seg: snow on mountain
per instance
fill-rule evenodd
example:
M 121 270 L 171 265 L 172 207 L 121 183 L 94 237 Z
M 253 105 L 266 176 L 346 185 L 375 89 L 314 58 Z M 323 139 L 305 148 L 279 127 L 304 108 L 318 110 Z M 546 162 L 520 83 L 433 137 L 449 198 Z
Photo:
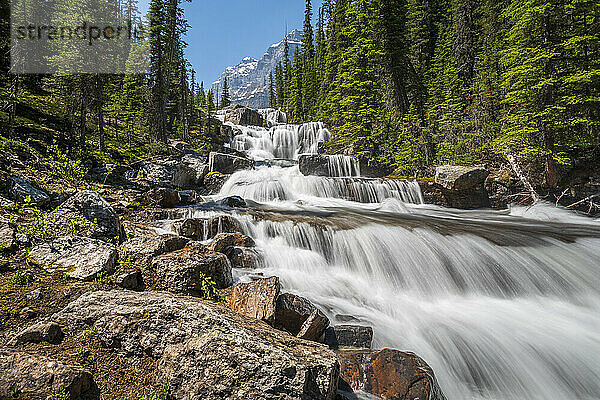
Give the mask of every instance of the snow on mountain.
M 257 60 L 251 57 L 246 57 L 236 66 L 227 67 L 219 79 L 212 84 L 212 88 L 213 92 L 221 96 L 224 79 L 227 78 L 232 102 L 236 104 L 241 104 L 255 108 L 267 108 L 269 104 L 269 74 L 275 71 L 276 65 L 284 60 L 284 39 L 278 43 L 271 45 L 261 59 Z M 296 47 L 301 46 L 302 36 L 302 32 L 298 30 L 294 30 L 287 35 L 290 59 Z

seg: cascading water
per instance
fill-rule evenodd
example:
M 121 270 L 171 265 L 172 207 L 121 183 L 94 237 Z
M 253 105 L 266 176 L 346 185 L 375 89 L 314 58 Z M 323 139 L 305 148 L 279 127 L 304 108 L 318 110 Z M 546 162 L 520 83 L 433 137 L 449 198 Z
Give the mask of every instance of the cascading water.
M 263 166 L 254 170 L 237 172 L 226 183 L 219 196 L 239 195 L 258 203 L 252 205 L 262 214 L 242 213 L 237 215 L 247 233 L 255 239 L 262 258 L 260 269 L 251 271 L 239 270 L 235 274 L 242 281 L 257 273 L 279 276 L 286 290 L 306 297 L 322 308 L 334 323 L 341 323 L 343 315 L 349 315 L 374 328 L 374 348 L 390 347 L 416 352 L 432 366 L 448 399 L 520 400 L 525 399 L 600 399 L 600 223 L 559 210 L 550 205 L 538 204 L 531 208 L 514 208 L 511 212 L 451 210 L 424 204 L 417 183 L 385 179 L 327 178 L 301 175 L 297 167 Z M 286 125 L 263 131 L 244 128 L 231 146 L 259 158 L 296 158 L 302 152 L 315 152 L 318 138 L 326 136 L 321 124 L 306 127 Z

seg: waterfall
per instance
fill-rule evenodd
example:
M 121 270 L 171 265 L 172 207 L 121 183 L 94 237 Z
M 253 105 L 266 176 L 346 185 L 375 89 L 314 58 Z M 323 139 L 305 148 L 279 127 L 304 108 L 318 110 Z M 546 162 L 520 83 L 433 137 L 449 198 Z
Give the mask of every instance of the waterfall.
M 600 223 L 542 203 L 530 208 L 517 207 L 508 212 L 486 210 L 464 211 L 425 205 L 418 183 L 402 180 L 360 178 L 360 167 L 345 156 L 330 157 L 328 166 L 331 177 L 304 176 L 294 161 L 274 162 L 280 158 L 295 160 L 303 153 L 316 154 L 320 142 L 328 140 L 329 132 L 320 122 L 301 125 L 280 125 L 267 129 L 241 127 L 231 146 L 259 160 L 268 160 L 253 170 L 235 172 L 216 197 L 239 195 L 252 203 L 252 210 L 235 212 L 246 233 L 254 238 L 262 261 L 257 270 L 234 270 L 237 281 L 248 281 L 256 276 L 279 276 L 286 291 L 304 296 L 320 307 L 334 324 L 344 323 L 342 316 L 352 315 L 360 324 L 374 327 L 374 348 L 392 347 L 417 353 L 431 365 L 448 400 L 535 400 L 600 399 Z M 216 212 L 196 210 L 198 216 Z

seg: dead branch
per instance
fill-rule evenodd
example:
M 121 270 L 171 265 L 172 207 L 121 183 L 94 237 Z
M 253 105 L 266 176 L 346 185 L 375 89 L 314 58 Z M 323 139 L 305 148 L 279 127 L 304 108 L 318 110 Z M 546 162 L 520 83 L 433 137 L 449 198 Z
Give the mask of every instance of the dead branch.
M 527 178 L 522 171 L 516 159 L 512 153 L 505 153 L 506 156 L 512 168 L 515 173 L 519 178 L 525 187 L 529 191 L 531 198 L 536 202 L 540 200 L 539 195 L 535 191 L 533 187 Z

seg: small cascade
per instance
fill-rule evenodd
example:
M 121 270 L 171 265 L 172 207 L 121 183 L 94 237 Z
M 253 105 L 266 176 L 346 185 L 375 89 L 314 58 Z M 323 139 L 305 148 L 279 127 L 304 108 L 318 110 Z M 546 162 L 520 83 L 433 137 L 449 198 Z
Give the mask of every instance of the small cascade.
M 360 166 L 358 160 L 352 157 L 343 155 L 332 155 L 328 157 L 329 176 L 334 177 L 360 177 Z
M 237 126 L 242 133 L 234 137 L 229 146 L 233 149 L 246 152 L 251 157 L 258 160 L 271 159 L 298 159 L 299 155 L 304 153 L 315 154 L 317 153 L 319 143 L 328 141 L 330 137 L 330 133 L 325 127 L 323 123 L 317 122 L 313 122 L 300 125 L 278 125 L 274 126 L 269 129 Z

